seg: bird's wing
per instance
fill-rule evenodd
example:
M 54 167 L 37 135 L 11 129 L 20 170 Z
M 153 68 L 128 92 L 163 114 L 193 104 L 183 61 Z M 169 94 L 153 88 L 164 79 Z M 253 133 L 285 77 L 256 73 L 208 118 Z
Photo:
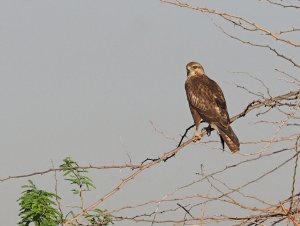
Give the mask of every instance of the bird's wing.
M 230 123 L 230 120 L 229 115 L 227 110 L 227 106 L 225 98 L 223 92 L 218 84 L 214 81 L 208 78 L 208 87 L 210 87 L 211 93 L 212 91 L 214 101 L 213 104 L 216 111 L 217 116 L 218 114 L 217 121 L 214 121 L 215 124 L 220 124 L 216 126 L 220 127 L 224 127 L 224 129 L 227 129 Z
M 239 150 L 239 141 L 232 129 L 230 125 L 230 119 L 227 110 L 226 102 L 222 91 L 218 84 L 214 81 L 205 76 L 199 77 L 189 78 L 186 82 L 186 90 L 189 103 L 200 115 L 203 119 L 205 121 L 211 125 L 216 126 L 222 138 L 227 144 L 231 151 L 235 152 Z
M 229 117 L 227 111 L 226 102 L 223 93 L 221 89 L 217 84 L 217 83 L 210 79 L 206 76 L 200 77 L 192 77 L 187 79 L 185 86 L 188 100 L 190 105 L 196 109 L 204 120 L 205 121 L 210 124 L 212 123 L 219 127 L 224 129 L 228 128 L 229 122 Z
M 217 105 L 223 109 L 227 111 L 227 107 L 225 99 L 223 92 L 218 84 L 213 80 L 208 78 L 208 84 L 209 82 L 208 86 L 209 86 L 211 90 L 214 95 L 214 99 L 215 99 Z

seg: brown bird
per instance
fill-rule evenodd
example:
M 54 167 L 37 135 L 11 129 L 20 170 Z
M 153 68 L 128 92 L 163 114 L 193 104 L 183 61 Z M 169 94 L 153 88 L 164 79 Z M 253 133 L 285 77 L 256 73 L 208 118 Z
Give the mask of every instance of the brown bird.
M 194 122 L 196 127 L 194 133 L 193 139 L 197 140 L 201 138 L 200 134 L 198 132 L 198 128 L 201 122 L 205 122 L 209 124 L 209 127 L 205 128 L 209 136 L 212 128 L 218 132 L 220 136 L 223 148 L 224 150 L 224 141 L 232 152 L 237 152 L 240 146 L 239 141 L 237 137 L 233 131 L 230 125 L 230 119 L 228 114 L 227 107 L 223 92 L 217 83 L 205 75 L 204 69 L 201 64 L 195 62 L 191 62 L 186 65 L 187 73 L 187 79 L 185 83 L 185 88 L 189 105 Z

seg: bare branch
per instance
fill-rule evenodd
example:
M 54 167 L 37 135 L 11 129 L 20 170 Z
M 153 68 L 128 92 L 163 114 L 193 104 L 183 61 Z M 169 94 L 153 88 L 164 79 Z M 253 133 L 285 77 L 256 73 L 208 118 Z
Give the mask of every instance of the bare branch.
M 233 24 L 236 26 L 248 31 L 258 31 L 264 34 L 272 37 L 276 40 L 280 41 L 295 47 L 300 47 L 300 44 L 296 43 L 293 42 L 287 39 L 285 39 L 281 37 L 277 34 L 270 31 L 266 28 L 243 17 L 223 12 L 218 11 L 214 9 L 211 9 L 203 7 L 197 6 L 182 2 L 178 0 L 161 0 L 162 3 L 165 3 L 173 5 L 184 8 L 186 8 L 198 11 L 202 13 L 216 15 Z
M 140 165 L 132 164 L 123 164 L 125 165 L 120 165 L 102 166 L 96 166 L 92 165 L 86 166 L 79 166 L 75 168 L 78 169 L 100 169 L 104 170 L 111 169 L 122 169 L 126 168 L 131 169 L 135 169 L 140 167 Z M 11 176 L 6 177 L 4 178 L 0 178 L 0 182 L 2 182 L 13 179 L 24 178 L 38 175 L 42 175 L 50 173 L 50 172 L 61 171 L 64 169 L 60 168 L 50 168 L 50 169 L 42 171 L 34 172 L 26 174 Z
M 181 144 L 182 145 L 164 154 L 160 157 L 147 164 L 140 166 L 135 172 L 125 179 L 111 191 L 99 199 L 94 203 L 87 208 L 82 212 L 72 219 L 66 222 L 64 225 L 68 225 L 77 220 L 85 213 L 92 210 L 105 200 L 114 194 L 127 184 L 128 182 L 132 180 L 140 174 L 145 170 L 173 156 L 180 151 L 186 146 L 193 142 L 193 139 L 191 139 Z M 255 101 L 249 104 L 244 111 L 237 115 L 231 118 L 231 123 L 240 118 L 243 117 L 251 111 L 260 107 L 265 106 L 271 106 L 283 100 L 290 99 L 288 100 L 295 99 L 299 99 L 299 95 L 300 91 L 295 91 L 283 95 L 268 99 Z M 238 190 L 252 183 L 253 183 L 267 175 L 284 165 L 299 154 L 298 152 L 296 155 L 289 159 L 284 162 L 274 169 L 268 172 L 260 177 L 255 179 L 256 180 L 251 181 L 236 189 Z M 206 129 L 201 133 L 201 137 L 206 136 Z M 235 167 L 236 165 L 231 166 Z
M 298 154 L 295 160 L 295 164 L 293 176 L 292 183 L 291 199 L 290 207 L 288 211 L 289 214 L 292 210 L 293 206 L 293 200 L 294 202 L 293 198 L 295 189 L 296 175 L 297 170 L 298 162 L 299 155 Z M 300 135 L 299 135 L 296 141 L 295 148 L 296 154 L 298 151 L 298 142 L 300 138 Z
M 269 0 L 264 0 L 266 1 L 273 5 L 279 6 L 285 8 L 290 8 L 299 9 L 300 7 L 300 6 L 292 5 L 287 5 L 273 1 Z

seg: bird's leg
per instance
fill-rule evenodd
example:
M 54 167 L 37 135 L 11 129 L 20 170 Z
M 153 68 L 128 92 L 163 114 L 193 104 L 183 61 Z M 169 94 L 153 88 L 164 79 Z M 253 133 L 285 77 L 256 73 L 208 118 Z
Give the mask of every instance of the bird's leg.
M 200 125 L 196 125 L 196 128 L 195 129 L 193 138 L 192 138 L 195 143 L 196 141 L 201 139 L 201 136 L 198 131 L 198 126 Z
M 209 127 L 205 127 L 202 129 L 202 133 L 204 129 L 205 130 L 207 134 L 207 136 L 210 136 L 211 135 L 211 131 L 215 130 L 211 127 L 210 123 L 208 126 Z
M 201 138 L 201 136 L 197 130 L 195 130 L 194 133 L 193 139 L 196 140 L 200 140 Z

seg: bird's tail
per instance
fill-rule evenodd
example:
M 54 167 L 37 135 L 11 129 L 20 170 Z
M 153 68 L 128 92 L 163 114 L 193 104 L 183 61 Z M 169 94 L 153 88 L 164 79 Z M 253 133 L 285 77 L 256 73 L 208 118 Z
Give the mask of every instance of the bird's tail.
M 240 145 L 239 141 L 237 137 L 230 126 L 229 125 L 228 129 L 225 130 L 227 131 L 223 131 L 219 129 L 219 133 L 222 138 L 227 145 L 231 151 L 231 152 L 235 153 L 235 152 L 239 151 L 239 147 Z

